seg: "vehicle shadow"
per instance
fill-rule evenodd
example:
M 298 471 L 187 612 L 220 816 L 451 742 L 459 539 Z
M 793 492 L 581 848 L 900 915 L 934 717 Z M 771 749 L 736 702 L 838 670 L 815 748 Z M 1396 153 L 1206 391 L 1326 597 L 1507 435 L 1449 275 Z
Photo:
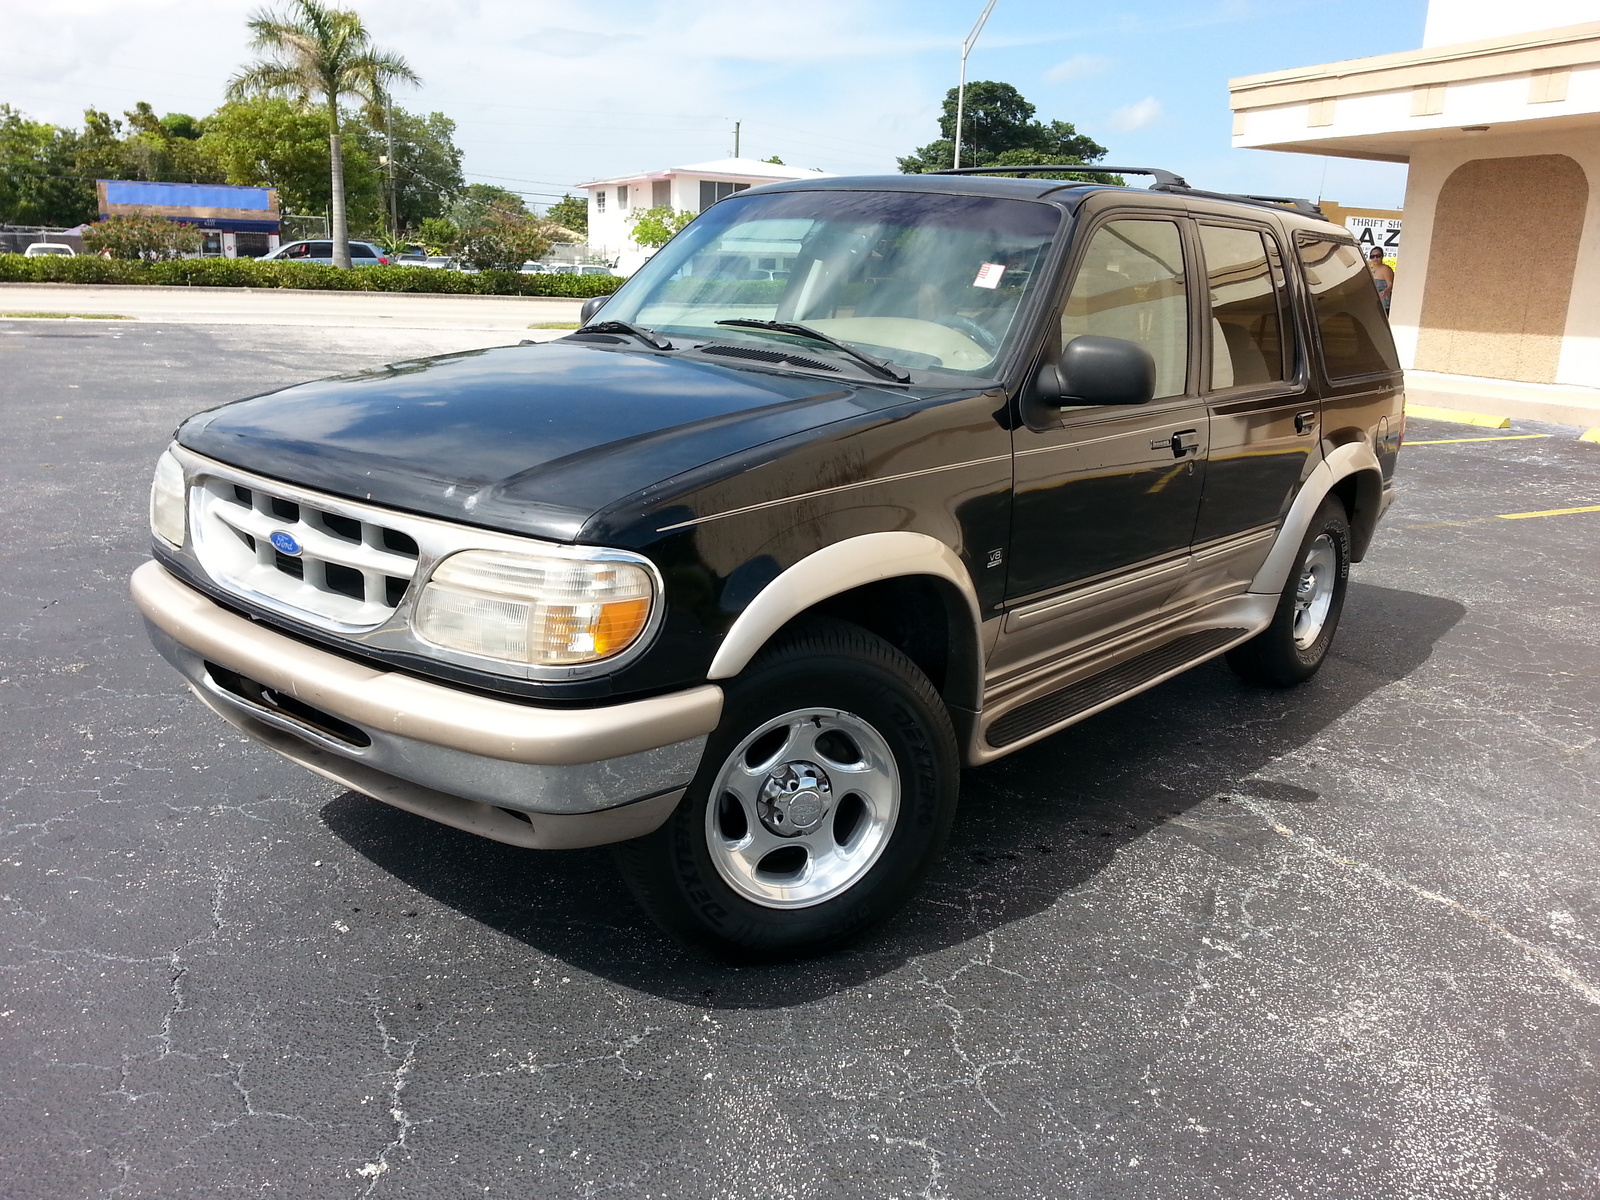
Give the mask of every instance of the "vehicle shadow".
M 1268 800 L 1314 802 L 1316 792 L 1251 777 L 1272 761 L 1303 746 L 1378 690 L 1416 671 L 1466 610 L 1455 601 L 1353 582 L 1332 658 L 1313 681 L 1289 691 L 1253 687 L 1237 680 L 1219 659 L 987 767 L 964 774 L 960 808 L 950 845 L 917 898 L 889 925 L 839 953 L 817 960 L 738 969 L 707 963 L 680 950 L 632 903 L 605 849 L 531 853 L 445 828 L 356 794 L 344 793 L 320 810 L 329 830 L 382 869 L 451 908 L 570 966 L 664 998 L 709 1007 L 778 1008 L 807 1003 L 886 974 L 919 956 L 974 939 L 1041 911 L 1094 880 L 1122 848 L 1219 793 L 1242 792 Z M 1223 859 L 1253 853 L 1247 840 L 1266 831 L 1212 821 L 1179 824 L 1183 835 Z

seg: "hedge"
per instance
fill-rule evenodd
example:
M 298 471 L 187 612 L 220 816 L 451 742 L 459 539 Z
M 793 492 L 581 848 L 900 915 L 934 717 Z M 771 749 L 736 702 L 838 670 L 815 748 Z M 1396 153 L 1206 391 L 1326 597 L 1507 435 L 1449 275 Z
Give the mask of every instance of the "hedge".
M 19 254 L 0 254 L 0 282 L 61 282 L 70 283 L 273 288 L 412 293 L 542 296 L 582 298 L 612 294 L 623 281 L 615 276 L 564 274 L 524 274 L 506 271 L 471 273 L 411 266 L 379 266 L 342 269 L 323 265 L 249 259 L 205 258 L 146 261 L 111 260 L 92 256 L 28 258 Z

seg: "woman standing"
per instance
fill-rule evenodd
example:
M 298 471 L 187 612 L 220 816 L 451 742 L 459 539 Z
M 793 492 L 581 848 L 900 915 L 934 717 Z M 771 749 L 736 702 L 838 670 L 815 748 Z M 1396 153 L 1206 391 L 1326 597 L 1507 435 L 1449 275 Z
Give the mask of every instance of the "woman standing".
M 1374 246 L 1368 251 L 1368 267 L 1381 301 L 1385 313 L 1389 313 L 1394 281 L 1394 270 L 1384 262 L 1384 253 L 1382 247 Z

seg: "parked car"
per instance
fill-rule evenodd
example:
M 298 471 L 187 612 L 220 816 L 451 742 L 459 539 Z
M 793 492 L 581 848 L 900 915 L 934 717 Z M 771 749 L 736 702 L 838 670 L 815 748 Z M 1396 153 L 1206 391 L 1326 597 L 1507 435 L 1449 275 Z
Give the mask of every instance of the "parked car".
M 1219 654 L 1247 681 L 1287 687 L 1318 671 L 1336 633 L 1350 575 L 1389 504 L 1404 425 L 1401 373 L 1386 319 L 1356 244 L 1312 206 L 1205 193 L 1162 171 L 1150 190 L 967 173 L 792 181 L 750 189 L 709 208 L 610 297 L 589 300 L 572 335 L 325 380 L 214 408 L 186 420 L 157 464 L 150 505 L 154 555 L 131 584 L 156 646 L 218 716 L 293 761 L 382 802 L 504 843 L 543 850 L 614 843 L 623 878 L 662 927 L 714 955 L 742 958 L 818 953 L 886 919 L 912 895 L 950 833 L 962 768 L 990 763 Z M 780 231 L 797 246 L 782 294 L 746 279 L 748 246 Z M 1170 771 L 1191 771 L 1196 749 L 1174 747 Z
M 333 265 L 333 244 L 331 240 L 314 239 L 291 242 L 264 256 L 260 261 L 289 261 Z M 351 240 L 349 244 L 352 266 L 388 265 L 390 259 L 379 247 L 372 243 Z
M 26 247 L 24 257 L 41 257 L 56 256 L 71 257 L 76 256 L 76 251 L 69 245 L 60 243 L 36 242 Z

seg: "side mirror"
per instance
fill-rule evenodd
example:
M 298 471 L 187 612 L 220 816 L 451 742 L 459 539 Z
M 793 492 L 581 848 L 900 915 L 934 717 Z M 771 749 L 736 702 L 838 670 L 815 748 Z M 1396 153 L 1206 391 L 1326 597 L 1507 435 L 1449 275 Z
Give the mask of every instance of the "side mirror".
M 1059 407 L 1139 404 L 1151 401 L 1155 389 L 1156 365 L 1152 355 L 1141 346 L 1128 340 L 1096 335 L 1079 335 L 1066 345 L 1057 364 L 1042 366 L 1034 385 L 1037 401 Z
M 606 303 L 610 296 L 596 296 L 585 301 L 581 307 L 580 326 L 589 324 L 599 311 Z

